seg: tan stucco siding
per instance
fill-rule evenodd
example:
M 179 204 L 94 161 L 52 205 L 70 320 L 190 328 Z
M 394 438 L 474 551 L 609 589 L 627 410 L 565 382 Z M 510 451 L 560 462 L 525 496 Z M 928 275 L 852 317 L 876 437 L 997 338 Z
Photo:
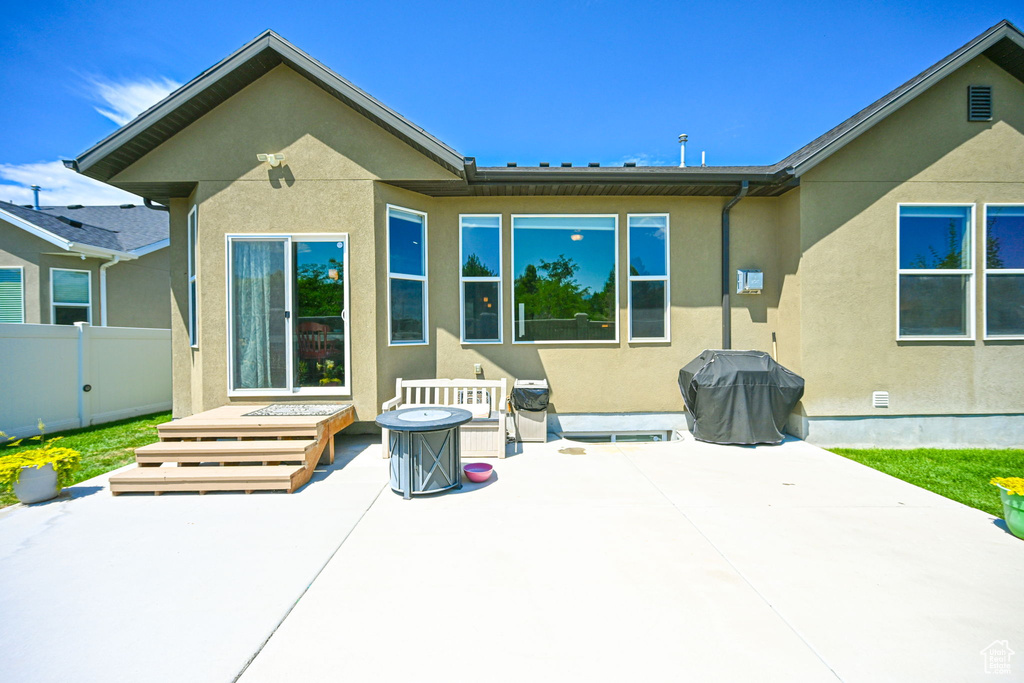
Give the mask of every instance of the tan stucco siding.
M 108 315 L 107 322 L 108 326 L 159 328 L 165 329 L 169 327 L 171 318 L 169 260 L 169 249 L 165 247 L 130 261 L 121 261 L 106 270 Z
M 979 223 L 984 202 L 1024 202 L 1024 87 L 982 56 L 960 69 L 805 175 L 800 192 L 800 220 L 803 257 L 800 269 L 800 308 L 803 361 L 801 367 L 808 386 L 804 402 L 808 415 L 963 414 L 1007 413 L 1024 411 L 1024 359 L 1020 342 L 986 342 L 982 340 L 981 268 L 983 261 L 980 224 L 976 225 L 975 317 L 978 340 L 947 342 L 897 341 L 896 260 L 898 203 L 974 203 Z M 995 119 L 987 124 L 966 121 L 966 92 L 969 84 L 993 85 Z M 889 412 L 871 408 L 871 391 L 888 390 L 891 395 Z
M 47 301 L 40 276 L 41 251 L 54 249 L 53 245 L 4 221 L 0 221 L 0 266 L 20 266 L 23 270 L 23 283 L 25 323 L 43 323 L 41 302 Z M 46 320 L 50 317 L 47 311 Z

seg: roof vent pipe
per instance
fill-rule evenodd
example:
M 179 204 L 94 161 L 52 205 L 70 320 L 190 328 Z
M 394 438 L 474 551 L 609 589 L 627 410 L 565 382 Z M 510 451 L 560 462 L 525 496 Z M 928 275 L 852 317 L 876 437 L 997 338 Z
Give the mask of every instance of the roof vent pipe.
M 722 349 L 731 349 L 731 320 L 730 287 L 731 283 L 730 270 L 730 210 L 747 195 L 749 188 L 749 181 L 743 181 L 737 194 L 724 206 L 722 213 L 721 232 L 721 265 L 722 281 L 721 285 L 722 295 Z
M 40 210 L 39 197 L 39 193 L 41 189 L 39 185 L 32 185 L 30 187 L 33 193 L 34 197 L 34 210 Z
M 706 167 L 706 152 L 702 150 L 701 157 L 701 167 Z
M 680 167 L 682 168 L 686 166 L 685 159 L 685 153 L 686 143 L 688 139 L 688 134 L 680 134 L 678 137 L 681 149 L 680 154 Z

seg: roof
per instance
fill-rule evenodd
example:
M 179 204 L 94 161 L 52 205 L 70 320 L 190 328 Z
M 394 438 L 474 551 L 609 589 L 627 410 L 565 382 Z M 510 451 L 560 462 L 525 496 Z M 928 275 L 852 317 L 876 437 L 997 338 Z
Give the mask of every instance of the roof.
M 166 246 L 169 236 L 169 216 L 168 212 L 135 205 L 105 206 L 42 207 L 38 210 L 0 201 L 0 219 L 26 230 L 66 250 L 90 252 L 95 254 L 133 258 Z
M 749 196 L 777 196 L 798 185 L 800 176 L 955 70 L 981 54 L 1024 82 L 1024 34 L 1014 24 L 1004 20 L 853 116 L 775 164 L 762 166 L 706 167 L 647 166 L 627 167 L 476 167 L 475 158 L 463 156 L 316 61 L 273 32 L 264 33 L 157 104 L 68 164 L 83 174 L 105 182 L 194 121 L 279 64 L 285 64 L 458 176 L 454 180 L 388 181 L 394 185 L 433 196 L 598 195 L 668 195 L 727 196 L 735 194 L 741 182 L 749 183 Z M 159 201 L 190 195 L 194 183 L 119 184 L 125 189 Z

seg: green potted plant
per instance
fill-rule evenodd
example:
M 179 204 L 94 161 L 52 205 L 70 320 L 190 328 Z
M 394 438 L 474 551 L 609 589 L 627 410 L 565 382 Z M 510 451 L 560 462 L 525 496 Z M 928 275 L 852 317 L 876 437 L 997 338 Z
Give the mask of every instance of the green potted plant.
M 80 453 L 72 449 L 53 445 L 60 437 L 45 441 L 42 422 L 40 422 L 41 435 L 32 438 L 39 440 L 39 447 L 4 456 L 0 450 L 0 489 L 11 488 L 20 502 L 27 504 L 45 501 L 56 497 L 64 486 L 69 485 L 74 474 L 80 464 Z M 24 440 L 18 440 L 8 445 L 19 446 Z M 8 438 L 6 434 L 0 431 L 0 437 Z
M 1024 478 L 1018 477 L 1010 477 L 1002 478 L 996 477 L 989 482 L 999 488 L 1003 506 L 1005 522 L 1010 531 L 1019 538 L 1024 539 Z

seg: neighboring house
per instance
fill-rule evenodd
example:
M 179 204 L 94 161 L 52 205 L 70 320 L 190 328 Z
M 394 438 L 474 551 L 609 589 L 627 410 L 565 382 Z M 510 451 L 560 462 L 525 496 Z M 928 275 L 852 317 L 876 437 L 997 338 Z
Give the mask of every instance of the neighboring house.
M 663 429 L 682 412 L 676 372 L 705 348 L 777 349 L 778 360 L 806 378 L 807 391 L 790 424 L 794 432 L 820 444 L 1021 444 L 1024 431 L 1024 34 L 1005 21 L 775 165 L 734 167 L 571 167 L 564 164 L 481 168 L 268 30 L 67 165 L 81 173 L 170 206 L 175 415 L 182 416 L 236 401 L 337 398 L 352 402 L 362 423 L 371 423 L 399 378 L 467 377 L 478 363 L 487 378 L 547 378 L 562 427 L 601 413 L 608 429 Z M 760 293 L 736 294 L 737 270 L 762 270 Z
M 43 207 L 37 209 L 0 202 L 0 323 L 72 324 L 81 321 L 103 326 L 166 328 L 170 327 L 169 212 L 135 205 Z

